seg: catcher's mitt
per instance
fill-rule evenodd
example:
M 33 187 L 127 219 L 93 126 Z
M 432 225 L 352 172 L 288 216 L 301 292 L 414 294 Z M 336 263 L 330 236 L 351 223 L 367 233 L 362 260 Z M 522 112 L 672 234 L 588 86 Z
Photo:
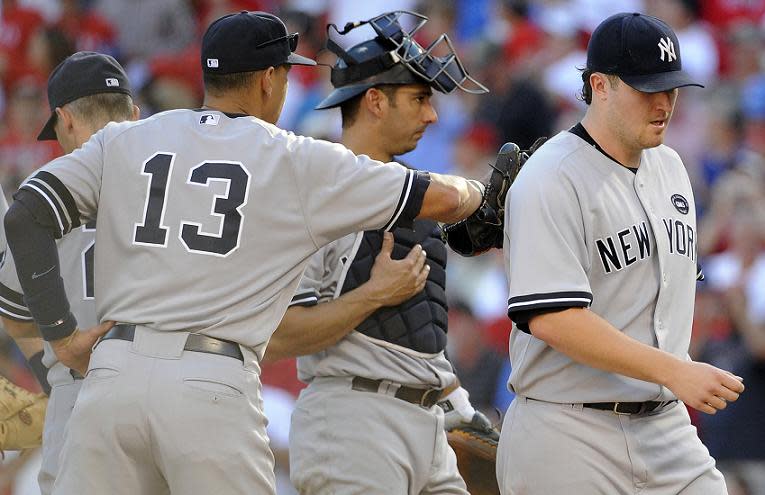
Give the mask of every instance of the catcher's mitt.
M 498 439 L 498 433 L 494 430 L 478 429 L 467 426 L 455 428 L 447 432 L 448 441 L 456 455 L 458 468 L 467 486 L 468 492 L 472 495 L 500 495 L 496 475 L 496 458 Z
M 511 142 L 505 143 L 498 152 L 495 164 L 491 166 L 492 170 L 485 181 L 485 191 L 482 204 L 475 212 L 465 219 L 457 223 L 445 225 L 442 230 L 444 238 L 452 249 L 463 256 L 473 256 L 481 254 L 492 248 L 502 248 L 504 235 L 504 210 L 506 194 L 524 164 L 531 154 L 543 144 L 546 138 L 538 138 L 529 150 L 523 151 L 515 144 Z
M 42 442 L 43 425 L 48 399 L 44 394 L 34 394 L 16 385 L 0 376 L 0 450 L 21 450 L 40 446 Z

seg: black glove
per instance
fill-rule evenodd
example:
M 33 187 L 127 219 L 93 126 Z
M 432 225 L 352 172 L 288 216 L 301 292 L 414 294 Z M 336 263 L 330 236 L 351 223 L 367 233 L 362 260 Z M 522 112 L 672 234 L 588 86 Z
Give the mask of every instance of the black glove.
M 492 248 L 502 248 L 504 235 L 504 208 L 507 192 L 524 164 L 531 154 L 543 144 L 546 138 L 539 138 L 528 151 L 521 151 L 517 145 L 511 142 L 505 143 L 499 150 L 495 164 L 491 165 L 492 170 L 484 180 L 485 190 L 483 200 L 478 209 L 467 218 L 457 223 L 444 225 L 442 229 L 443 237 L 451 248 L 462 256 L 473 256 L 481 254 Z

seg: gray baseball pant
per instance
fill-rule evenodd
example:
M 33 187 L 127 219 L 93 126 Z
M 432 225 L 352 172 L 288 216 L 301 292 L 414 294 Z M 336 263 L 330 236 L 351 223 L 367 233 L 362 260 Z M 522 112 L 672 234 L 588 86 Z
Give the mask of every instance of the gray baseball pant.
M 509 408 L 504 421 L 498 450 L 497 473 L 501 495 L 551 495 L 555 494 L 594 495 L 640 494 L 645 495 L 725 495 L 727 491 L 725 483 L 706 447 L 701 443 L 684 405 L 677 403 L 667 406 L 656 412 L 637 415 L 619 415 L 612 412 L 586 408 L 579 404 L 559 404 L 517 397 Z

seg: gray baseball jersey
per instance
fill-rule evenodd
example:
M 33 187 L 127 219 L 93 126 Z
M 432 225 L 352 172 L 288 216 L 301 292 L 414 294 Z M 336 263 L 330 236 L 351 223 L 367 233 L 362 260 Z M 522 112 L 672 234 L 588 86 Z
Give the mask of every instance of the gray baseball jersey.
M 512 317 L 544 308 L 587 307 L 632 338 L 682 358 L 687 358 L 693 314 L 696 276 L 696 225 L 694 197 L 686 171 L 677 153 L 665 146 L 644 150 L 636 173 L 616 164 L 582 138 L 570 132 L 562 132 L 549 141 L 529 159 L 508 194 L 506 214 L 505 262 L 509 283 L 508 315 Z M 515 328 L 511 334 L 510 353 L 512 369 L 509 386 L 516 394 L 546 401 L 565 403 L 662 400 L 674 398 L 672 392 L 658 385 L 599 370 L 577 363 L 526 332 Z
M 75 229 L 67 236 L 57 241 L 60 263 L 60 271 L 70 303 L 72 312 L 77 317 L 80 328 L 89 328 L 97 324 L 94 295 L 95 222 Z M 34 322 L 23 300 L 23 293 L 17 277 L 15 264 L 11 254 L 8 250 L 0 270 L 0 314 L 7 318 L 24 322 Z M 44 351 L 43 364 L 49 369 L 48 380 L 52 387 L 61 383 L 70 383 L 72 379 L 68 368 L 59 363 L 49 343 L 44 341 Z
M 266 343 L 286 310 L 308 259 L 319 247 L 352 231 L 391 227 L 397 220 L 415 217 L 428 180 L 397 164 L 381 164 L 363 156 L 358 157 L 340 145 L 294 135 L 253 117 L 229 116 L 217 111 L 174 110 L 140 121 L 107 125 L 78 150 L 47 165 L 22 186 L 48 201 L 63 234 L 80 220 L 91 220 L 97 212 L 101 225 L 96 234 L 95 279 L 96 304 L 98 319 L 141 324 L 160 331 L 187 330 L 237 342 L 252 347 Z
M 386 379 L 397 383 L 420 386 L 444 387 L 454 382 L 455 376 L 450 362 L 445 358 L 444 353 L 426 354 L 382 340 L 372 338 L 357 331 L 353 331 L 337 343 L 315 354 L 299 357 L 297 361 L 299 378 L 306 383 L 318 377 L 362 376 L 377 379 Z M 291 305 L 303 305 L 335 299 L 339 297 L 350 265 L 360 245 L 363 232 L 348 235 L 323 247 L 310 259 Z

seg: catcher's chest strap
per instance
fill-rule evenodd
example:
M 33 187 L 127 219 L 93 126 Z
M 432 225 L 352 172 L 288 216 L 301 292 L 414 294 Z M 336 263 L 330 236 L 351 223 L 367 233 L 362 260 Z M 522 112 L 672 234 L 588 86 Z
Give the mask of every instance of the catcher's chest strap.
M 405 386 L 386 380 L 375 380 L 357 376 L 352 379 L 352 390 L 386 394 L 405 401 L 428 409 L 435 405 L 442 396 L 443 389 L 439 388 L 418 388 Z

